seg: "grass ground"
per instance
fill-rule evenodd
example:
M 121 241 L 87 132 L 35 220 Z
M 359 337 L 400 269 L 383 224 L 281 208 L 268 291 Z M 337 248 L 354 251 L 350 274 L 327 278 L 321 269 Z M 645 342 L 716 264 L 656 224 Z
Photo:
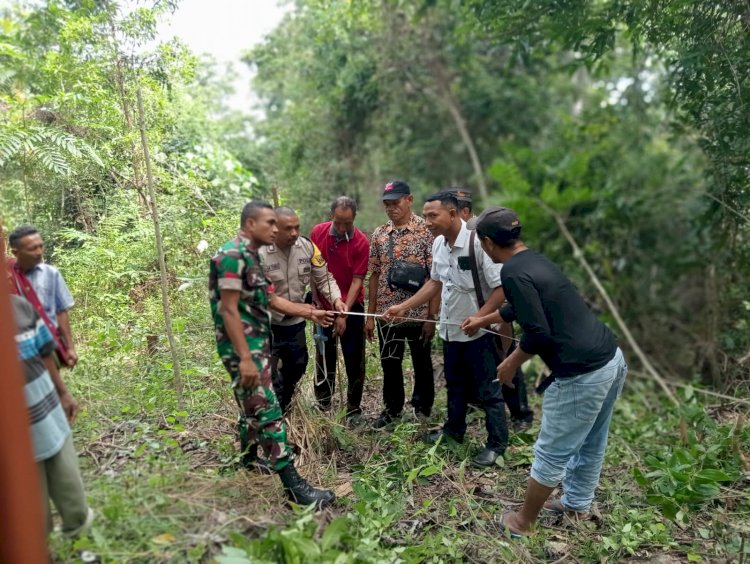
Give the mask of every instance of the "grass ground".
M 490 470 L 475 470 L 467 461 L 482 446 L 483 426 L 480 416 L 474 416 L 465 445 L 429 447 L 416 439 L 425 426 L 407 417 L 390 432 L 375 432 L 366 427 L 350 429 L 340 421 L 341 413 L 320 414 L 312 405 L 311 375 L 305 376 L 289 425 L 292 440 L 303 448 L 297 466 L 314 483 L 335 489 L 340 500 L 331 508 L 319 513 L 286 506 L 277 480 L 240 469 L 233 431 L 236 413 L 223 369 L 213 355 L 210 330 L 182 336 L 183 350 L 190 351 L 185 369 L 185 407 L 178 407 L 171 389 L 171 366 L 158 354 L 152 359 L 136 348 L 122 346 L 116 333 L 82 347 L 82 364 L 67 376 L 84 409 L 74 431 L 91 504 L 99 514 L 90 537 L 71 543 L 53 534 L 52 547 L 58 562 L 191 562 L 233 564 L 252 562 L 594 562 L 629 560 L 635 562 L 744 561 L 750 521 L 749 489 L 742 472 L 742 457 L 750 442 L 742 416 L 729 407 L 704 406 L 691 394 L 681 412 L 666 406 L 648 383 L 631 377 L 616 409 L 594 519 L 582 523 L 544 516 L 534 537 L 514 542 L 500 534 L 494 518 L 506 508 L 515 508 L 522 499 L 538 427 L 540 398 L 531 398 L 538 417 L 530 431 L 514 435 L 503 463 Z M 380 410 L 381 375 L 374 349 L 370 351 L 364 406 L 367 417 L 374 418 Z M 438 373 L 437 405 L 430 424 L 439 426 L 445 413 L 445 391 Z

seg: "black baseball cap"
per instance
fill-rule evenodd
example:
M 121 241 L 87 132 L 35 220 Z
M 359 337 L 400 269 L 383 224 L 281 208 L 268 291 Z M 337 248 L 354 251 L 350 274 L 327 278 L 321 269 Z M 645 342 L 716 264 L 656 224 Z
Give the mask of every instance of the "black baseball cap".
M 452 187 L 447 189 L 444 191 L 454 195 L 459 203 L 472 203 L 472 191 L 462 187 Z
M 501 207 L 489 207 L 482 212 L 478 217 L 470 219 L 467 223 L 467 228 L 473 230 L 479 230 L 484 235 L 488 236 L 492 239 L 499 238 L 509 238 L 514 234 L 514 230 L 519 230 L 521 227 L 521 222 L 516 212 L 509 208 Z
M 399 180 L 395 180 L 385 185 L 382 196 L 382 200 L 396 200 L 411 193 L 409 185 L 405 182 Z

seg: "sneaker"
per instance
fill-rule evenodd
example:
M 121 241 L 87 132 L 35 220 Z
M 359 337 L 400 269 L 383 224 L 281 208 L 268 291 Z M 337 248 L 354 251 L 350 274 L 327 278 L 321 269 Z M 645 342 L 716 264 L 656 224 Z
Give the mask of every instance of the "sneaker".
M 486 447 L 472 459 L 472 463 L 476 466 L 481 467 L 491 467 L 495 465 L 497 459 L 503 455 L 502 451 L 492 449 L 488 447 Z
M 442 429 L 438 429 L 429 432 L 419 437 L 419 441 L 429 444 L 434 444 L 441 440 L 443 434 Z
M 533 411 L 529 410 L 522 415 L 518 417 L 512 416 L 510 418 L 510 426 L 513 431 L 518 432 L 523 432 L 529 429 L 532 424 L 534 419 L 534 415 Z
M 429 444 L 434 444 L 441 440 L 444 445 L 452 443 L 462 444 L 464 439 L 459 440 L 450 435 L 446 433 L 441 429 L 437 429 L 429 432 L 419 437 L 419 441 Z
M 377 430 L 383 430 L 390 425 L 396 420 L 398 416 L 393 416 L 388 412 L 384 410 L 380 415 L 371 425 L 372 429 Z
M 363 417 L 361 412 L 351 412 L 346 414 L 345 419 L 345 423 L 350 427 L 358 427 L 362 425 L 364 421 Z
M 417 424 L 422 425 L 428 425 L 430 421 L 430 416 L 419 411 L 415 410 L 414 412 L 414 416 L 417 423 Z

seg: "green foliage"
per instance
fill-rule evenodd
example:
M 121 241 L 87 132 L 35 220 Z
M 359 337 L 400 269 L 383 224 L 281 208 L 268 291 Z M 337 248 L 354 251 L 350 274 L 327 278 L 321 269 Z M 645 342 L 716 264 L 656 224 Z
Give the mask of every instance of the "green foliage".
M 266 118 L 257 125 L 264 141 L 260 144 L 261 166 L 279 187 L 282 195 L 303 209 L 322 213 L 329 198 L 344 193 L 358 198 L 364 210 L 361 221 L 369 230 L 382 220 L 382 211 L 376 215 L 376 201 L 386 179 L 403 176 L 417 193 L 415 208 L 421 208 L 421 197 L 449 184 L 470 183 L 475 174 L 455 121 L 466 122 L 481 160 L 489 163 L 496 150 L 497 139 L 507 136 L 527 140 L 547 117 L 541 103 L 546 89 L 523 69 L 510 69 L 504 52 L 487 43 L 487 37 L 466 27 L 460 12 L 446 6 L 436 6 L 424 11 L 412 3 L 404 2 L 388 5 L 375 2 L 303 2 L 263 43 L 246 56 L 258 73 L 253 85 L 262 97 Z
M 704 357 L 696 359 L 705 380 L 714 383 L 744 376 L 740 367 L 730 366 L 721 377 L 715 358 L 717 347 L 738 358 L 747 352 L 750 341 L 737 332 L 737 313 L 748 290 L 748 239 L 750 228 L 750 178 L 747 173 L 750 138 L 750 117 L 739 109 L 750 103 L 748 84 L 750 60 L 747 7 L 741 3 L 692 3 L 679 0 L 660 2 L 644 0 L 560 3 L 552 0 L 530 3 L 519 0 L 501 3 L 473 0 L 464 3 L 480 28 L 489 31 L 499 45 L 512 45 L 523 62 L 548 56 L 549 52 L 567 51 L 576 65 L 599 74 L 619 68 L 628 52 L 631 61 L 646 63 L 645 67 L 621 74 L 632 79 L 619 103 L 637 109 L 653 107 L 662 113 L 662 120 L 673 131 L 672 145 L 686 141 L 702 150 L 708 162 L 695 170 L 707 177 L 703 205 L 692 205 L 685 232 L 693 237 L 700 261 L 707 265 L 705 302 L 709 323 L 704 332 L 710 334 Z M 685 204 L 675 193 L 663 203 L 665 210 Z M 636 185 L 632 190 L 645 200 L 653 194 Z M 647 253 L 648 263 L 660 264 L 659 260 Z M 611 161 L 609 171 L 619 163 Z M 712 280 L 717 271 L 721 280 Z M 722 312 L 717 316 L 713 312 L 717 307 Z M 622 155 L 627 161 L 630 150 Z M 693 187 L 702 183 L 692 180 Z
M 522 215 L 526 240 L 562 265 L 600 314 L 611 320 L 540 200 L 562 216 L 642 346 L 663 373 L 720 384 L 742 374 L 736 360 L 750 345 L 748 318 L 747 171 L 747 21 L 739 3 L 694 5 L 682 2 L 504 2 L 299 0 L 278 29 L 245 57 L 257 71 L 255 85 L 265 111 L 248 138 L 246 117 L 231 114 L 223 104 L 229 88 L 210 61 L 196 59 L 178 40 L 145 50 L 155 36 L 156 22 L 176 7 L 172 1 L 128 10 L 124 3 L 50 1 L 6 8 L 0 17 L 0 207 L 9 228 L 26 221 L 39 224 L 77 300 L 72 319 L 82 361 L 68 380 L 84 409 L 75 427 L 90 496 L 99 516 L 91 537 L 72 544 L 54 536 L 53 550 L 61 561 L 75 561 L 81 549 L 101 553 L 103 561 L 333 562 L 549 561 L 552 541 L 565 540 L 572 560 L 591 561 L 666 552 L 693 560 L 730 559 L 741 551 L 750 511 L 739 454 L 750 445 L 748 431 L 723 422 L 726 413 L 708 412 L 693 397 L 680 413 L 661 404 L 650 388 L 631 381 L 613 421 L 608 459 L 599 494 L 604 515 L 600 529 L 541 526 L 535 538 L 511 544 L 492 523 L 509 499 L 521 500 L 533 453 L 534 432 L 514 435 L 502 466 L 478 472 L 466 463 L 480 441 L 477 434 L 464 445 L 423 446 L 417 425 L 405 423 L 386 436 L 347 428 L 323 415 L 312 416 L 320 440 L 305 453 L 332 466 L 315 481 L 330 486 L 334 471 L 351 483 L 353 494 L 342 497 L 328 519 L 302 509 L 282 510 L 279 486 L 236 471 L 237 452 L 230 433 L 235 414 L 222 365 L 216 357 L 204 292 L 208 254 L 236 232 L 239 206 L 250 196 L 268 197 L 273 185 L 286 203 L 301 209 L 306 226 L 323 219 L 329 198 L 346 192 L 364 204 L 357 225 L 368 229 L 384 220 L 377 201 L 384 180 L 402 176 L 414 186 L 417 212 L 423 195 L 448 184 L 489 185 L 488 203 L 514 206 Z M 187 407 L 177 408 L 167 348 L 135 100 L 141 88 L 167 262 L 168 292 L 183 369 Z M 373 361 L 366 396 L 374 403 L 381 384 Z M 687 421 L 687 443 L 677 447 L 680 417 Z M 479 177 L 468 156 L 471 143 L 481 164 Z M 440 393 L 435 424 L 444 407 Z
M 664 550 L 674 547 L 675 543 L 671 539 L 668 528 L 663 523 L 659 522 L 658 517 L 653 510 L 622 509 L 607 517 L 610 533 L 601 537 L 603 548 L 613 556 L 635 555 L 638 548 L 644 545 L 649 546 L 656 546 Z
M 26 157 L 32 161 L 37 161 L 48 173 L 66 176 L 72 172 L 71 159 L 88 158 L 99 166 L 103 166 L 103 162 L 91 147 L 83 141 L 63 131 L 37 126 L 32 126 L 27 130 L 7 128 L 0 131 L 0 167 L 4 166 L 14 159 L 22 160 Z
M 634 476 L 639 485 L 644 488 L 647 500 L 661 509 L 665 516 L 685 525 L 689 522 L 688 513 L 720 497 L 721 487 L 736 482 L 741 476 L 741 462 L 736 452 L 740 440 L 739 431 L 730 425 L 717 425 L 698 403 L 692 402 L 685 407 L 684 415 L 690 426 L 689 444 L 685 446 L 665 446 L 659 451 L 644 458 L 646 471 L 634 468 Z
M 726 12 L 700 8 L 693 14 L 678 1 L 661 7 L 648 2 L 617 3 L 477 2 L 300 2 L 264 43 L 246 55 L 267 116 L 256 125 L 261 134 L 256 153 L 262 177 L 277 186 L 286 201 L 303 209 L 303 224 L 309 226 L 323 215 L 328 199 L 343 192 L 361 200 L 360 225 L 370 229 L 383 220 L 377 202 L 380 187 L 388 178 L 405 177 L 415 189 L 415 209 L 420 210 L 422 196 L 447 185 L 465 184 L 474 189 L 476 209 L 490 203 L 515 206 L 524 219 L 526 241 L 561 264 L 605 316 L 609 314 L 551 219 L 537 203 L 539 197 L 561 215 L 648 354 L 668 373 L 718 384 L 742 375 L 737 364 L 719 365 L 722 352 L 739 359 L 750 345 L 750 334 L 740 331 L 743 295 L 747 295 L 747 221 L 737 221 L 741 215 L 749 216 L 738 192 L 717 191 L 717 167 L 731 167 L 735 174 L 746 175 L 740 148 L 739 116 L 726 129 L 714 100 L 728 105 L 738 89 L 722 66 L 711 99 L 702 88 L 712 75 L 707 62 L 725 45 L 722 63 L 744 65 L 747 56 L 736 49 L 747 40 L 737 36 L 736 6 Z M 464 123 L 485 172 L 490 201 L 477 198 L 478 181 L 457 123 Z M 723 25 L 737 41 L 730 46 L 704 39 Z M 722 154 L 710 148 L 719 131 L 735 131 Z M 723 175 L 722 184 L 743 187 L 746 181 Z M 702 120 L 688 116 L 705 107 Z M 685 91 L 687 72 L 693 85 Z

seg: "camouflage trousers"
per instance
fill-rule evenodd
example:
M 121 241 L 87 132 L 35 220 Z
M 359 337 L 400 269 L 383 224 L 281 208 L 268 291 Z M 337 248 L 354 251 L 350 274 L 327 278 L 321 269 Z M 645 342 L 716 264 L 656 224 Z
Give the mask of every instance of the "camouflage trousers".
M 240 409 L 239 430 L 242 444 L 252 445 L 259 444 L 275 470 L 282 470 L 291 460 L 292 450 L 287 442 L 286 429 L 281 408 L 278 402 L 272 385 L 270 344 L 268 340 L 259 337 L 246 339 L 251 350 L 256 351 L 262 348 L 262 352 L 255 352 L 253 358 L 260 374 L 259 385 L 253 388 L 242 388 L 239 384 L 239 358 L 235 356 L 221 357 L 224 365 L 231 377 L 235 398 Z

